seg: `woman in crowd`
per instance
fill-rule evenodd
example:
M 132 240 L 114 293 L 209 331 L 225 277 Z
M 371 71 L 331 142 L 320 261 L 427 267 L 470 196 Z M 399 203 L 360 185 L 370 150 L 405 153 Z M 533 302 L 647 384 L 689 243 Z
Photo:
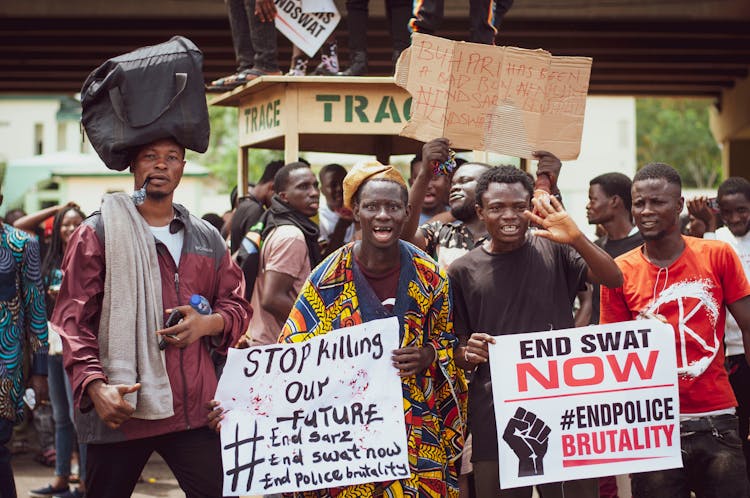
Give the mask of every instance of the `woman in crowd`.
M 52 405 L 55 424 L 55 446 L 56 454 L 55 477 L 52 483 L 43 488 L 32 490 L 29 495 L 37 497 L 56 496 L 67 498 L 79 498 L 84 495 L 85 445 L 80 445 L 79 456 L 80 482 L 78 488 L 70 490 L 69 486 L 71 479 L 71 458 L 77 438 L 73 421 L 73 405 L 72 392 L 69 381 L 63 367 L 62 352 L 62 344 L 59 336 L 50 325 L 49 332 L 48 381 L 49 395 Z M 49 319 L 54 308 L 62 277 L 61 264 L 69 238 L 86 216 L 76 204 L 68 204 L 61 208 L 55 216 L 50 244 L 42 265 L 42 276 L 45 287 L 47 300 L 47 314 Z

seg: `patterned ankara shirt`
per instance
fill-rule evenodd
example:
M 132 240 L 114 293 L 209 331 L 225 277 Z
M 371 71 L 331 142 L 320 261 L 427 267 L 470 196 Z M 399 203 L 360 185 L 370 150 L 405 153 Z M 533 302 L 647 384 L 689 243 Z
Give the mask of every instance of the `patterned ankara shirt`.
M 437 360 L 420 375 L 401 378 L 411 477 L 406 479 L 300 493 L 296 496 L 313 497 L 361 497 L 458 498 L 458 486 L 455 460 L 462 450 L 466 404 L 467 387 L 463 371 L 456 367 L 453 357 L 453 348 L 458 342 L 453 333 L 452 305 L 447 275 L 423 252 L 413 245 L 400 241 L 401 265 L 396 302 L 392 314 L 399 317 L 402 345 L 421 346 L 432 345 L 437 353 Z M 353 252 L 354 243 L 350 243 L 330 255 L 313 272 L 305 283 L 281 333 L 280 341 L 301 342 L 318 335 L 371 320 L 380 302 L 367 302 L 366 279 L 356 276 L 362 271 L 357 268 Z
M 23 374 L 24 364 L 24 349 L 28 347 L 32 356 L 32 375 L 46 375 L 46 357 L 48 345 L 46 308 L 42 283 L 39 247 L 38 242 L 27 234 L 4 223 L 0 223 L 0 417 L 14 422 L 21 421 L 23 414 L 23 403 L 22 398 L 25 387 Z
M 464 222 L 457 220 L 450 223 L 445 223 L 438 221 L 423 224 L 419 227 L 426 241 L 425 251 L 437 261 L 440 267 L 447 271 L 451 263 L 479 245 L 487 238 L 485 237 L 475 242 L 473 234 L 465 224 Z

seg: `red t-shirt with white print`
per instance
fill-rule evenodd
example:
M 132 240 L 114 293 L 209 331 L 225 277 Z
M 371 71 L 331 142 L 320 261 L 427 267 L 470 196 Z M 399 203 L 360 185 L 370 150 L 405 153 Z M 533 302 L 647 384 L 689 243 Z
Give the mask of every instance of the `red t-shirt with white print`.
M 616 261 L 624 276 L 623 286 L 615 289 L 601 288 L 601 324 L 636 319 L 640 311 L 663 315 L 674 328 L 676 342 L 680 400 L 680 412 L 684 414 L 709 412 L 733 407 L 737 404 L 724 367 L 724 352 L 723 341 L 726 313 L 726 306 L 750 294 L 750 285 L 736 253 L 724 242 L 683 237 L 686 246 L 680 257 L 667 268 L 656 267 L 646 259 L 640 247 L 622 255 Z

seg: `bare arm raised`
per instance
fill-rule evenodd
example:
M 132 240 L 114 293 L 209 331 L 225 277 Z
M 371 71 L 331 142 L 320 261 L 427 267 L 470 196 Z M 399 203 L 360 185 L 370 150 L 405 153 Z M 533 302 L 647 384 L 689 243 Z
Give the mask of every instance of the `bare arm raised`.
M 428 186 L 433 175 L 432 164 L 436 161 L 441 163 L 447 160 L 449 156 L 449 141 L 445 138 L 437 138 L 424 144 L 422 150 L 422 163 L 419 169 L 416 177 L 409 191 L 409 197 L 410 213 L 401 234 L 402 239 L 412 243 L 421 249 L 425 249 L 426 245 L 426 240 L 418 228 L 420 215 Z
M 531 200 L 538 215 L 526 210 L 525 215 L 534 223 L 543 228 L 534 231 L 535 236 L 540 236 L 559 243 L 571 245 L 581 256 L 586 262 L 588 266 L 587 280 L 592 283 L 596 283 L 612 288 L 621 286 L 623 282 L 622 273 L 612 258 L 602 249 L 591 242 L 580 230 L 558 200 L 553 197 L 535 199 Z

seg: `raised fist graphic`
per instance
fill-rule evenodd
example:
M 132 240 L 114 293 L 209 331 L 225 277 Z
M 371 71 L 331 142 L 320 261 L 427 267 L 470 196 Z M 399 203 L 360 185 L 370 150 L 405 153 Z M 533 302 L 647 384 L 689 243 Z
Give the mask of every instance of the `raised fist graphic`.
M 509 421 L 503 433 L 503 439 L 510 447 L 519 459 L 519 466 L 518 477 L 544 475 L 543 459 L 548 449 L 548 440 L 551 430 L 546 423 L 531 412 L 519 407 L 514 415 Z

